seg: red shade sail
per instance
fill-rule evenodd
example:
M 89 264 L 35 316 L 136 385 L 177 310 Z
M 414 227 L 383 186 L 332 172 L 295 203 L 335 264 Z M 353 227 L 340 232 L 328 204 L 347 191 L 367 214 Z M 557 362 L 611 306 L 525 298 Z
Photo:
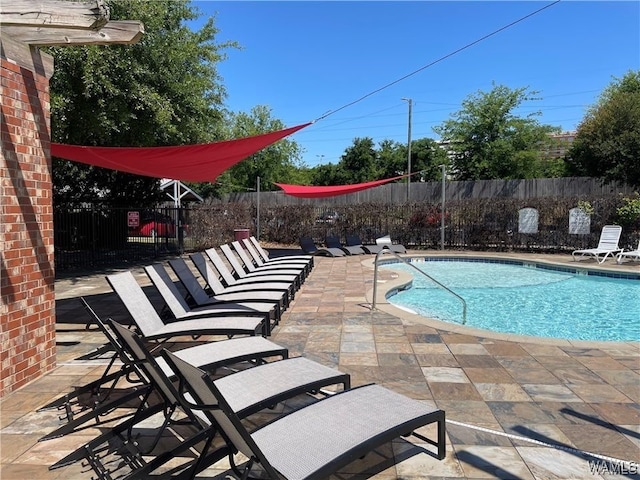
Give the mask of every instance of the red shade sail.
M 382 185 L 405 177 L 406 175 L 374 181 L 349 185 L 327 186 L 313 186 L 295 185 L 274 183 L 279 187 L 288 195 L 301 198 L 319 198 L 343 195 L 357 192 Z
M 215 143 L 162 147 L 99 147 L 68 145 L 51 143 L 51 156 L 96 166 L 146 176 L 196 182 L 213 182 L 224 171 L 260 150 L 311 124 L 307 123 L 278 131 L 260 135 Z

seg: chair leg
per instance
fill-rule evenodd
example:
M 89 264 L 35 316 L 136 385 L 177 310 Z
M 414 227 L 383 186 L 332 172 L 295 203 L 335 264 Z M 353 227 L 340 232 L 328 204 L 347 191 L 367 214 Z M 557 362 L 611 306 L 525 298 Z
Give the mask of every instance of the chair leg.
M 92 419 L 95 419 L 97 423 L 101 423 L 99 417 L 115 409 L 119 406 L 139 396 L 144 392 L 135 386 L 134 390 L 123 396 L 111 402 L 104 403 L 80 416 L 74 418 L 64 425 L 39 439 L 39 442 L 58 438 L 76 431 L 76 428 L 88 421 Z

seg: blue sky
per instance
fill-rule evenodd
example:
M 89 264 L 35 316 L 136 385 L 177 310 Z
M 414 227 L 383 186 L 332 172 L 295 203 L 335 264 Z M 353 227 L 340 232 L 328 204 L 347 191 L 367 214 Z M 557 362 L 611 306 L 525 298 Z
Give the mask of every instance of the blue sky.
M 228 96 L 226 103 L 229 110 L 249 112 L 256 105 L 269 105 L 273 117 L 290 126 L 318 119 L 328 112 L 342 109 L 291 136 L 304 149 L 303 160 L 308 166 L 337 162 L 356 137 L 370 137 L 377 143 L 385 139 L 407 143 L 408 103 L 401 98 L 413 100 L 412 138 L 438 138 L 432 129 L 461 109 L 463 99 L 479 91 L 489 92 L 494 84 L 539 91 L 539 100 L 525 103 L 517 113 L 523 115 L 540 110 L 540 122 L 573 131 L 607 85 L 630 70 L 640 70 L 640 1 L 562 1 L 428 68 L 421 68 L 554 2 L 460 1 L 433 2 L 337 1 L 193 1 L 204 17 L 215 16 L 219 34 L 216 41 L 236 40 L 243 48 L 227 50 L 228 59 L 218 65 Z M 395 81 L 396 83 L 350 106 L 341 108 Z

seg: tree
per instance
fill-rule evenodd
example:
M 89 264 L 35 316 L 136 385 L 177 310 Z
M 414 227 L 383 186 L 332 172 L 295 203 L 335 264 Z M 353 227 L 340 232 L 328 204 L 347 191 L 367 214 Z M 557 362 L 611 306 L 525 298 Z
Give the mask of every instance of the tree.
M 237 191 L 250 191 L 256 189 L 258 176 L 261 180 L 261 191 L 278 190 L 274 183 L 296 183 L 308 180 L 309 176 L 301 159 L 302 148 L 293 140 L 285 138 L 265 148 L 232 167 L 221 175 L 216 182 L 216 195 Z M 262 104 L 253 108 L 249 114 L 241 112 L 229 115 L 227 122 L 229 126 L 225 132 L 226 138 L 237 138 L 258 135 L 287 128 L 281 121 L 272 117 L 270 108 Z
M 381 178 L 389 178 L 403 174 L 407 168 L 407 151 L 406 146 L 392 140 L 385 139 L 379 143 L 379 146 L 377 154 L 377 169 Z
M 546 143 L 550 141 L 549 134 L 560 129 L 540 124 L 534 117 L 540 113 L 532 114 L 524 118 L 516 116 L 513 112 L 524 102 L 531 99 L 536 92 L 528 92 L 526 88 L 512 89 L 505 86 L 496 86 L 489 92 L 479 92 L 468 97 L 462 103 L 463 108 L 434 130 L 438 133 L 451 156 L 455 175 L 459 180 L 492 179 L 536 178 L 540 171 L 541 151 Z
M 185 0 L 165 1 L 127 0 L 109 0 L 111 19 L 135 19 L 144 22 L 145 32 L 141 41 L 136 45 L 91 46 L 52 48 L 56 69 L 51 81 L 51 117 L 53 142 L 98 146 L 165 146 L 208 142 L 223 138 L 222 127 L 224 115 L 223 101 L 226 94 L 215 66 L 225 58 L 224 49 L 237 46 L 233 42 L 215 43 L 217 31 L 213 18 L 209 18 L 199 31 L 192 31 L 184 22 L 198 18 L 198 11 Z M 111 205 L 154 202 L 158 196 L 156 179 L 89 167 L 64 160 L 55 160 L 53 172 L 55 204 L 98 200 Z
M 619 181 L 636 187 L 640 186 L 640 71 L 630 71 L 620 79 L 615 79 L 602 93 L 596 104 L 591 107 L 578 127 L 575 140 L 568 154 L 568 163 L 573 174 L 597 177 L 610 181 Z
M 412 172 L 422 172 L 418 175 L 412 175 L 411 182 L 420 181 L 429 181 L 438 180 L 442 178 L 441 165 L 449 165 L 450 162 L 447 156 L 447 152 L 442 148 L 438 144 L 435 140 L 427 138 L 423 138 L 412 142 L 411 147 L 412 158 L 411 160 Z
M 343 177 L 341 183 L 346 184 L 353 184 L 375 180 L 378 175 L 376 164 L 377 153 L 372 139 L 368 137 L 362 138 L 354 138 L 353 145 L 347 148 L 341 158 L 339 163 Z

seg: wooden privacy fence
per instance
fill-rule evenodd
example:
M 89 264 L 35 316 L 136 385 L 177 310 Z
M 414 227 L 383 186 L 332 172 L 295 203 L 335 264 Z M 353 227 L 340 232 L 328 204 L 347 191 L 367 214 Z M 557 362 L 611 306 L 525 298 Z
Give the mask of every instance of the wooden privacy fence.
M 457 200 L 491 198 L 507 198 L 520 199 L 554 197 L 572 197 L 576 196 L 595 197 L 633 193 L 633 187 L 613 183 L 602 183 L 600 179 L 583 177 L 567 177 L 563 178 L 502 180 L 452 181 L 447 181 L 445 188 L 447 200 Z M 351 194 L 334 197 L 314 199 L 302 199 L 288 196 L 281 192 L 260 192 L 260 205 L 347 205 L 365 203 L 398 204 L 407 202 L 407 183 L 392 183 Z M 410 202 L 439 202 L 442 195 L 442 181 L 432 182 L 416 182 L 411 184 L 410 193 Z M 225 197 L 221 202 L 240 203 L 245 202 L 256 203 L 258 193 L 249 193 L 234 193 Z

